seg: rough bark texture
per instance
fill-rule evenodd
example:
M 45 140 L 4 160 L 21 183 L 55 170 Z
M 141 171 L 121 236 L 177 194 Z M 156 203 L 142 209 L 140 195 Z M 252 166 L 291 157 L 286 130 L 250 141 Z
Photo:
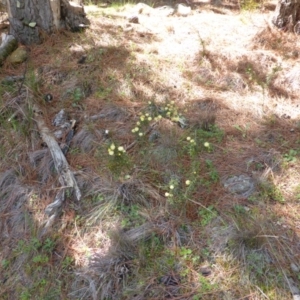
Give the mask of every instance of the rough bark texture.
M 34 112 L 35 120 L 37 124 L 39 132 L 43 140 L 47 145 L 50 151 L 56 170 L 59 175 L 59 181 L 61 184 L 63 189 L 70 188 L 74 190 L 77 201 L 81 199 L 81 193 L 76 181 L 74 174 L 71 171 L 68 163 L 63 153 L 56 140 L 52 134 L 49 128 L 47 127 L 42 115 L 41 110 L 37 106 L 33 108 Z
M 74 31 L 78 31 L 83 28 L 88 26 L 90 24 L 87 18 L 82 4 L 78 4 L 79 0 L 76 1 L 78 2 L 73 2 L 65 0 L 61 0 L 61 12 L 62 18 L 64 21 L 64 26 L 69 30 Z
M 8 9 L 10 25 L 10 34 L 14 35 L 21 43 L 26 44 L 41 43 L 40 30 L 50 33 L 53 29 L 53 18 L 52 11 L 49 0 L 8 0 Z M 29 24 L 35 22 L 37 26 L 33 27 L 29 26 Z
M 298 23 L 300 19 L 300 0 L 279 0 L 275 12 L 275 14 L 272 20 L 273 24 L 279 28 L 288 30 L 292 30 L 297 31 Z
M 10 26 L 10 34 L 16 37 L 17 40 L 24 44 L 33 44 L 42 42 L 42 32 L 49 33 L 61 28 L 66 28 L 75 31 L 89 24 L 82 5 L 74 4 L 66 0 L 7 0 L 7 4 Z

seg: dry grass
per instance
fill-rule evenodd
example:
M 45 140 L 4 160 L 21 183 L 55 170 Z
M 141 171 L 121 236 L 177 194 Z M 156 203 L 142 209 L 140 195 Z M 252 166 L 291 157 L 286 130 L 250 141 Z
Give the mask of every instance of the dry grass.
M 261 3 L 260 10 L 239 10 L 239 6 L 257 4 L 253 2 L 216 1 L 209 3 L 192 3 L 192 14 L 186 17 L 164 16 L 148 6 L 139 13 L 139 24 L 130 24 L 125 17 L 137 10 L 134 5 L 116 3 L 107 8 L 100 8 L 95 5 L 86 6 L 92 27 L 81 33 L 58 32 L 47 38 L 43 44 L 30 47 L 24 83 L 0 83 L 0 227 L 1 237 L 0 265 L 1 299 L 281 299 L 291 299 L 299 282 L 299 153 L 299 122 L 300 110 L 297 100 L 300 83 L 298 60 L 299 37 L 275 30 L 268 22 L 271 15 L 267 7 L 274 3 Z M 83 196 L 79 203 L 67 191 L 65 203 L 47 233 L 43 231 L 46 221 L 45 208 L 52 202 L 60 187 L 49 150 L 42 142 L 33 119 L 32 108 L 34 103 L 41 107 L 47 125 L 56 134 L 63 129 L 53 126 L 53 118 L 63 108 L 67 113 L 67 121 L 76 120 L 75 130 L 66 157 L 74 173 Z M 228 178 L 242 175 L 253 180 L 254 192 L 238 195 L 227 190 L 224 184 Z M 13 66 L 6 63 L 0 71 L 0 78 L 24 74 L 25 65 Z M 53 102 L 45 102 L 44 95 L 52 93 Z M 66 138 L 62 131 L 58 141 L 63 144 Z

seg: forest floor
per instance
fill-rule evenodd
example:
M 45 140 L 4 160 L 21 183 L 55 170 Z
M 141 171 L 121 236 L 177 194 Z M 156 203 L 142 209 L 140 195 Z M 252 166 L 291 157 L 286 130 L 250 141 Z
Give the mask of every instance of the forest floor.
M 151 6 L 120 3 L 89 5 L 85 7 L 91 25 L 86 31 L 75 33 L 61 31 L 47 38 L 43 44 L 27 47 L 29 59 L 21 65 L 4 64 L 0 71 L 0 299 L 136 299 L 219 299 L 295 299 L 300 293 L 300 164 L 300 109 L 299 92 L 300 88 L 299 37 L 273 28 L 270 21 L 275 7 L 274 3 L 257 4 L 253 1 L 239 3 L 215 1 L 191 3 L 192 10 L 185 17 L 179 14 L 167 15 L 171 7 L 156 8 L 167 4 L 162 2 Z M 38 105 L 41 116 L 62 147 L 82 194 L 79 202 L 70 188 L 61 186 L 51 154 L 40 133 L 33 110 Z M 55 219 L 50 222 L 45 210 L 63 190 L 66 198 Z M 6 77 L 25 75 L 25 81 L 7 82 Z M 58 113 L 64 110 L 63 122 L 58 124 Z

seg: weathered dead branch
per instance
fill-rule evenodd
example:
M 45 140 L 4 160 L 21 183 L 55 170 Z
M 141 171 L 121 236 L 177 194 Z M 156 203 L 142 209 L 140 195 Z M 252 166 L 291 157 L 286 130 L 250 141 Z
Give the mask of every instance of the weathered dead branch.
M 63 153 L 56 140 L 47 126 L 43 118 L 41 110 L 37 107 L 34 107 L 34 112 L 35 120 L 37 124 L 39 132 L 43 140 L 47 145 L 50 151 L 54 164 L 56 170 L 59 176 L 59 181 L 61 185 L 61 190 L 57 194 L 55 198 L 54 202 L 47 206 L 46 211 L 45 209 L 46 214 L 50 216 L 50 218 L 45 226 L 48 227 L 52 223 L 57 215 L 60 208 L 65 198 L 65 193 L 66 189 L 71 189 L 75 194 L 76 199 L 79 201 L 81 198 L 81 192 L 77 184 L 75 177 L 73 173 L 70 169 L 69 165 Z

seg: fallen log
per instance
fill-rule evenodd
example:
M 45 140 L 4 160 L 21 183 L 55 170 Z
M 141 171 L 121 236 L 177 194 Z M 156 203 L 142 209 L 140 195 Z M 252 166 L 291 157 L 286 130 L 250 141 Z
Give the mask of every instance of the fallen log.
M 44 121 L 42 112 L 36 105 L 33 109 L 34 115 L 34 119 L 37 124 L 38 129 L 41 136 L 43 140 L 47 145 L 50 151 L 57 172 L 59 177 L 59 181 L 61 185 L 61 188 L 55 197 L 54 202 L 47 206 L 45 212 L 50 218 L 47 223 L 45 227 L 50 226 L 49 222 L 52 223 L 57 215 L 65 199 L 65 192 L 68 188 L 74 191 L 75 196 L 78 201 L 81 199 L 81 192 L 77 184 L 75 177 L 73 173 L 70 169 L 69 165 L 59 145 Z
M 4 62 L 7 57 L 18 47 L 18 43 L 14 36 L 5 34 L 6 33 L 2 33 L 2 42 L 0 46 L 0 65 Z

